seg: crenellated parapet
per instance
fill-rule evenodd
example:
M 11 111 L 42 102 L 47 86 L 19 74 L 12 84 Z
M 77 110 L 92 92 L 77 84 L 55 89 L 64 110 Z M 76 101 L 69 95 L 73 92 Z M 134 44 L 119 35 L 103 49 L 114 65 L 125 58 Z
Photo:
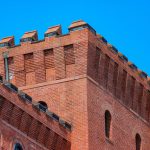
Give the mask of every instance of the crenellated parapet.
M 92 33 L 96 34 L 96 31 L 88 24 L 85 22 L 81 20 L 77 21 L 76 21 L 71 24 L 68 29 L 69 29 L 69 34 L 64 36 L 66 37 L 64 38 L 59 37 L 61 34 L 63 37 L 62 32 L 61 25 L 51 26 L 53 27 L 48 28 L 48 29 L 44 34 L 45 39 L 48 38 L 54 37 L 58 39 L 60 38 L 62 41 L 63 44 L 63 40 L 67 39 L 67 36 L 70 40 L 70 33 L 71 35 L 73 31 L 79 31 L 85 29 L 89 29 Z M 108 46 L 108 50 L 109 48 L 114 54 L 118 55 L 119 58 L 125 62 L 126 62 L 130 65 L 128 66 L 131 68 L 135 70 L 137 70 L 137 75 L 138 73 L 140 77 L 148 79 L 147 78 L 147 74 L 142 71 L 138 71 L 136 65 L 130 62 L 128 63 L 127 57 L 120 53 L 115 47 L 108 43 L 106 39 L 100 35 L 97 34 L 97 38 L 99 39 Z M 26 43 L 34 44 L 34 43 L 38 42 L 38 36 L 37 31 L 35 30 L 33 31 L 23 33 L 25 34 L 20 38 L 21 45 L 19 45 L 17 46 L 21 46 L 23 43 L 23 47 L 22 47 L 18 49 L 23 49 L 25 42 Z M 8 48 L 10 52 L 12 50 L 14 50 L 17 45 L 16 46 L 15 45 L 14 37 L 12 36 L 4 38 L 0 41 L 0 47 L 2 50 L 0 51 L 7 51 Z M 41 42 L 41 39 L 39 42 L 42 44 L 38 45 L 37 43 L 37 46 L 39 46 L 43 44 L 47 44 L 42 40 Z M 68 44 L 72 43 L 69 41 L 70 42 L 65 42 Z M 63 45 L 62 43 L 61 45 Z M 44 46 L 43 47 L 44 49 Z
M 141 70 L 133 63 L 129 61 L 127 57 L 123 54 L 119 52 L 117 48 L 107 42 L 107 40 L 102 37 L 103 36 L 97 35 L 98 39 L 100 39 L 103 43 L 104 44 L 106 49 L 109 50 L 114 54 L 112 59 L 117 60 L 118 62 L 118 64 L 122 64 L 130 70 L 131 69 L 133 73 L 133 76 L 137 76 L 137 75 L 140 77 L 134 77 L 140 79 L 140 78 L 143 80 L 139 80 L 142 82 L 144 81 L 143 85 L 144 84 L 145 85 L 147 84 L 147 88 L 149 88 L 149 85 L 146 83 L 148 83 L 148 76 L 145 72 Z M 123 63 L 120 63 L 121 62 Z
M 146 73 L 138 69 L 136 65 L 128 61 L 128 58 L 124 55 L 119 52 L 118 51 L 115 47 L 108 43 L 102 36 L 98 35 L 97 36 L 97 40 L 90 33 L 89 39 L 90 43 L 89 45 L 88 62 L 89 66 L 88 73 L 98 84 L 102 89 L 110 93 L 110 95 L 114 96 L 114 98 L 129 109 L 134 111 L 133 112 L 137 115 L 141 117 L 148 122 L 150 122 L 149 113 L 150 115 L 150 94 L 149 79 Z
M 119 101 L 126 106 L 131 109 L 142 117 L 149 122 L 150 120 L 149 116 L 150 110 L 149 106 L 150 92 L 150 80 L 146 73 L 138 69 L 136 65 L 129 61 L 127 57 L 118 51 L 116 47 L 108 43 L 106 39 L 100 35 L 87 23 L 81 20 L 72 23 L 69 27 L 69 33 L 64 35 L 62 32 L 61 25 L 57 25 L 49 28 L 44 34 L 44 40 L 38 40 L 38 36 L 37 31 L 26 32 L 20 40 L 21 44 L 17 46 L 14 45 L 14 38 L 12 37 L 2 39 L 0 43 L 1 46 L 0 51 L 1 54 L 0 59 L 0 63 L 2 67 L 0 69 L 0 73 L 5 77 L 6 74 L 5 69 L 4 59 L 2 55 L 4 52 L 8 52 L 8 65 L 9 71 L 10 81 L 20 87 L 28 86 L 38 84 L 42 84 L 44 81 L 49 83 L 55 80 L 73 78 L 77 77 L 81 75 L 86 75 L 95 80 L 103 89 L 108 91 Z
M 88 30 L 89 30 L 95 33 L 94 29 L 84 22 L 80 20 L 81 21 L 74 22 L 69 28 L 69 34 L 63 35 L 62 32 L 61 25 L 57 25 L 49 28 L 44 34 L 44 40 L 38 40 L 38 36 L 37 31 L 32 31 L 24 33 L 20 40 L 20 45 L 11 45 L 13 44 L 2 45 L 0 52 L 1 53 L 0 60 L 2 67 L 0 71 L 3 76 L 6 76 L 5 65 L 3 59 L 4 53 L 7 53 L 8 61 L 9 74 L 11 82 L 19 86 L 33 85 L 34 84 L 44 82 L 61 79 L 68 77 L 72 77 L 76 75 L 85 74 L 87 69 L 86 65 L 83 65 L 81 68 L 82 63 L 86 63 L 86 52 L 88 48 L 87 38 L 88 36 Z M 76 35 L 75 29 L 78 33 Z M 10 42 L 9 40 L 4 42 Z M 80 57 L 84 57 L 81 60 Z M 80 31 L 79 29 L 80 26 Z

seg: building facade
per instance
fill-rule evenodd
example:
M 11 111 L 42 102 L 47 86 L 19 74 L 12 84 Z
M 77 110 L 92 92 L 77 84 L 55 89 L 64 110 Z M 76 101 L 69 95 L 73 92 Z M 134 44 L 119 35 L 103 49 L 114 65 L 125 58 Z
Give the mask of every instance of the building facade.
M 0 130 L 0 145 L 1 149 L 27 149 L 76 150 L 149 150 L 150 128 L 149 124 L 150 120 L 150 86 L 147 74 L 140 70 L 113 46 L 107 42 L 105 38 L 97 34 L 95 30 L 84 21 L 80 20 L 72 23 L 69 27 L 69 33 L 63 36 L 60 25 L 51 27 L 44 33 L 44 40 L 38 40 L 38 36 L 37 31 L 26 32 L 22 37 L 19 45 L 15 45 L 14 36 L 5 38 L 0 41 L 0 73 L 3 78 L 0 88 L 1 101 L 0 106 L 0 119 L 1 123 Z

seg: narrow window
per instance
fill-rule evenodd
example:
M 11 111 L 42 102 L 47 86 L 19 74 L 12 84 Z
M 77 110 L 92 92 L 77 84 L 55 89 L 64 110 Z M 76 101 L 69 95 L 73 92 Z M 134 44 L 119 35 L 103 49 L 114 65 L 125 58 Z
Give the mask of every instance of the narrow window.
M 39 101 L 38 104 L 39 102 L 39 108 L 45 112 L 48 108 L 47 104 L 43 101 Z
M 141 138 L 139 134 L 137 133 L 135 137 L 136 146 L 136 150 L 141 150 Z
M 22 146 L 20 145 L 22 144 L 16 143 L 14 147 L 14 150 L 23 150 Z
M 109 111 L 107 110 L 106 109 L 105 116 L 105 136 L 108 138 L 110 138 L 110 134 L 111 124 L 111 115 Z

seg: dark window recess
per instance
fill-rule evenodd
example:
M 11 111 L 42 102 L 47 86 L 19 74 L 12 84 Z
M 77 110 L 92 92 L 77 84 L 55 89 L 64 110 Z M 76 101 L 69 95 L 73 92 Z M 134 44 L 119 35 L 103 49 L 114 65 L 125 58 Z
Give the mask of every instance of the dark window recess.
M 53 54 L 53 49 L 48 49 L 44 50 L 44 56 L 48 56 Z
M 66 128 L 70 130 L 72 129 L 72 128 L 71 124 L 70 124 L 66 122 L 65 125 Z
M 59 119 L 59 121 L 60 125 L 61 125 L 65 128 L 69 130 L 71 130 L 71 124 L 70 124 L 65 121 L 61 119 Z
M 2 107 L 4 100 L 4 98 L 0 96 L 0 109 Z
M 46 111 L 48 107 L 46 103 L 42 101 L 37 102 L 39 103 L 39 109 L 45 112 L 46 112 Z
M 139 134 L 136 134 L 135 138 L 136 146 L 136 150 L 141 150 L 141 138 Z
M 47 108 L 41 104 L 39 104 L 39 109 L 45 112 L 46 112 L 46 110 Z
M 39 103 L 35 103 L 34 102 L 33 107 L 40 111 L 46 112 L 47 108 L 48 108 L 46 103 L 42 101 L 37 102 Z
M 2 43 L 1 42 L 0 47 L 7 47 L 11 46 L 10 43 Z
M 22 146 L 20 145 L 22 144 L 16 143 L 14 147 L 14 150 L 23 150 Z
M 147 74 L 146 73 L 142 71 L 141 73 L 140 71 L 140 77 L 145 78 L 147 78 Z
M 119 58 L 124 61 L 127 62 L 128 62 L 128 58 L 124 55 L 119 55 Z
M 20 98 L 21 98 L 26 101 L 31 102 L 32 102 L 32 97 L 25 93 L 21 91 L 19 91 L 19 94 L 18 94 Z
M 32 59 L 33 59 L 33 53 L 29 53 L 24 55 L 25 60 Z
M 105 116 L 105 136 L 108 138 L 110 138 L 110 134 L 111 122 L 111 115 L 109 111 L 107 110 L 106 109 Z
M 8 65 L 14 64 L 14 58 L 13 57 L 9 57 L 8 60 Z
M 25 38 L 20 40 L 20 42 L 26 42 L 30 41 L 32 41 L 30 42 L 35 41 L 35 39 L 30 37 L 31 38 Z
M 54 113 L 53 112 L 52 116 L 54 120 L 59 121 L 59 116 Z
M 137 66 L 135 64 L 131 64 L 129 65 L 131 69 L 137 70 Z
M 0 75 L 0 82 L 3 83 L 3 76 Z
M 64 51 L 65 59 L 65 63 L 66 65 L 70 65 L 75 63 L 74 49 L 73 45 L 66 45 L 68 46 L 64 46 Z
M 12 83 L 6 82 L 8 83 L 4 83 L 5 87 L 6 87 L 10 90 L 17 93 L 18 92 L 18 88 L 14 85 Z
M 46 111 L 47 116 L 54 120 L 59 121 L 59 116 L 54 113 L 47 110 Z
M 53 33 L 48 33 L 43 36 L 47 37 L 50 37 L 60 35 L 56 32 L 51 32 Z
M 116 47 L 112 46 L 111 49 L 116 55 L 118 53 L 118 49 Z
M 48 50 L 44 50 L 44 55 L 45 67 L 46 69 L 53 68 L 55 67 L 54 62 L 54 54 L 53 49 L 46 49 Z
M 103 42 L 107 44 L 107 40 L 103 37 L 101 37 L 101 39 Z

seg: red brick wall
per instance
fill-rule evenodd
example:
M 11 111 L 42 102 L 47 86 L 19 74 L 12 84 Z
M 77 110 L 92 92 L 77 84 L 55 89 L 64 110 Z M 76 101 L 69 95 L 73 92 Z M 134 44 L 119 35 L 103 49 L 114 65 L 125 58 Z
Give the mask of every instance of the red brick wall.
M 20 131 L 16 130 L 17 129 L 13 127 L 5 122 L 1 120 L 0 121 L 0 125 L 1 123 L 0 130 L 0 149 L 3 150 L 13 150 L 15 143 L 19 143 L 22 145 L 23 149 L 36 150 L 47 150 L 47 149 L 51 150 L 56 149 L 61 150 L 65 150 L 70 149 L 70 143 L 69 143 L 64 139 L 63 139 L 59 136 L 53 132 L 49 132 L 49 130 L 47 131 L 42 125 L 43 129 L 39 130 L 40 134 L 37 138 L 38 138 L 37 141 L 34 140 L 27 135 Z M 39 142 L 44 143 L 45 146 L 46 144 L 46 147 L 45 147 Z M 45 135 L 43 138 L 43 133 L 45 133 Z M 46 135 L 47 134 L 49 135 Z M 50 140 L 47 140 L 48 139 Z
M 87 98 L 86 79 L 82 76 L 74 81 L 74 78 L 65 81 L 63 80 L 59 80 L 56 82 L 51 83 L 53 84 L 48 84 L 44 86 L 43 85 L 32 88 L 33 87 L 29 88 L 23 90 L 28 93 L 37 100 L 43 100 L 48 104 L 48 108 L 53 112 L 57 114 L 62 118 L 68 122 L 72 123 L 71 140 L 71 146 L 73 150 L 88 149 L 88 131 L 87 104 Z
M 34 141 L 29 137 L 21 132 L 18 132 L 17 130 L 6 123 L 0 120 L 0 124 L 1 124 L 0 128 L 1 134 L 0 149 L 5 150 L 12 150 L 14 147 L 15 143 L 20 143 L 24 149 L 30 149 L 32 148 L 34 150 L 44 150 L 44 149 L 46 150 L 46 148 L 45 148 L 41 145 Z
M 87 84 L 87 88 L 88 98 L 87 97 L 88 105 L 88 116 L 89 142 L 89 149 L 92 150 L 106 149 L 113 150 L 125 150 L 129 149 L 131 150 L 135 150 L 135 137 L 136 133 L 139 133 L 141 137 L 142 141 L 142 150 L 146 150 L 150 149 L 149 139 L 150 137 L 150 133 L 149 135 L 150 129 L 149 124 L 141 120 L 141 117 L 136 113 L 130 110 L 126 107 L 122 106 L 122 103 L 121 103 L 114 98 L 110 93 L 105 90 L 103 90 L 102 86 L 99 85 L 95 82 L 90 79 L 89 79 Z M 110 135 L 110 140 L 108 140 L 105 136 L 105 117 L 104 115 L 106 110 L 109 110 L 111 114 L 112 118 L 112 123 Z
M 149 97 L 145 94 L 144 96 L 144 91 L 149 94 L 150 90 L 150 89 L 146 79 L 142 78 L 139 76 L 137 71 L 135 71 L 128 66 L 127 62 L 124 61 L 120 59 L 118 55 L 113 53 L 107 45 L 107 44 L 95 38 L 94 34 L 89 33 L 89 39 L 88 60 L 88 70 L 87 74 L 96 81 L 105 89 L 110 92 L 121 102 L 125 105 L 127 106 L 137 113 L 149 122 L 149 119 L 143 114 L 145 114 L 147 110 L 146 110 L 144 105 L 149 105 L 148 101 Z M 97 67 L 93 66 L 95 65 L 95 60 L 99 57 L 101 58 L 98 58 L 99 62 L 97 62 L 97 66 L 99 65 L 99 67 Z M 149 115 L 150 111 L 150 109 L 148 113 Z M 146 99 L 145 96 L 147 97 Z M 146 101 L 148 102 L 143 102 Z
M 87 97 L 88 106 L 88 116 L 89 138 L 89 150 L 102 149 L 121 149 L 125 150 L 128 149 L 135 150 L 135 137 L 136 133 L 139 133 L 142 139 L 142 149 L 146 150 L 150 149 L 150 145 L 148 141 L 150 135 L 149 132 L 149 113 L 150 115 L 149 103 L 150 93 L 148 84 L 146 79 L 140 79 L 136 72 L 129 68 L 126 62 L 124 62 L 117 57 L 108 48 L 106 43 L 99 41 L 97 41 L 93 35 L 89 33 L 89 38 L 88 65 L 88 72 L 89 78 L 87 86 L 87 92 L 88 98 Z M 112 120 L 111 137 L 109 141 L 105 136 L 105 117 L 104 115 L 106 110 L 109 110 L 112 116 Z M 100 61 L 96 65 L 100 67 L 94 67 L 95 61 L 96 59 Z M 99 49 L 99 53 L 97 52 Z
M 71 150 L 104 149 L 124 149 L 122 150 L 131 149 L 135 150 L 135 142 L 134 138 L 136 133 L 140 133 L 142 140 L 142 148 L 146 150 L 150 148 L 148 142 L 149 137 L 150 105 L 149 101 L 150 97 L 149 86 L 146 79 L 140 77 L 137 71 L 135 71 L 129 67 L 128 63 L 120 59 L 119 55 L 112 52 L 112 49 L 104 42 L 87 29 L 82 29 L 84 30 L 70 32 L 70 34 L 59 36 L 57 37 L 45 38 L 45 40 L 32 43 L 22 43 L 21 46 L 12 47 L 9 56 L 14 58 L 14 78 L 13 82 L 23 90 L 32 96 L 35 101 L 44 101 L 48 104 L 48 108 L 73 125 L 71 136 Z M 112 118 L 111 139 L 109 140 L 105 138 L 104 127 L 104 114 L 107 109 L 111 112 Z M 32 60 L 25 61 L 24 54 L 33 53 Z M 0 63 L 3 67 L 3 58 L 0 56 Z M 4 74 L 4 68 L 1 68 L 0 70 L 3 76 Z M 44 52 L 51 49 L 50 55 Z M 5 51 L 4 47 L 1 52 Z
M 25 149 L 29 148 L 30 143 L 31 144 L 36 146 L 33 146 L 38 148 L 36 149 L 57 149 L 61 144 L 61 149 L 69 150 L 70 148 L 70 142 L 68 141 L 69 137 L 69 131 L 66 130 L 62 127 L 55 121 L 45 116 L 47 115 L 42 112 L 38 111 L 33 108 L 31 104 L 23 102 L 17 95 L 6 88 L 4 87 L 6 86 L 1 85 L 0 88 L 0 95 L 4 96 L 0 98 L 0 121 L 1 125 L 0 128 L 0 132 L 3 136 L 4 141 L 0 146 L 8 150 L 11 145 L 11 148 L 14 144 L 12 146 L 12 140 L 17 139 L 23 144 Z

